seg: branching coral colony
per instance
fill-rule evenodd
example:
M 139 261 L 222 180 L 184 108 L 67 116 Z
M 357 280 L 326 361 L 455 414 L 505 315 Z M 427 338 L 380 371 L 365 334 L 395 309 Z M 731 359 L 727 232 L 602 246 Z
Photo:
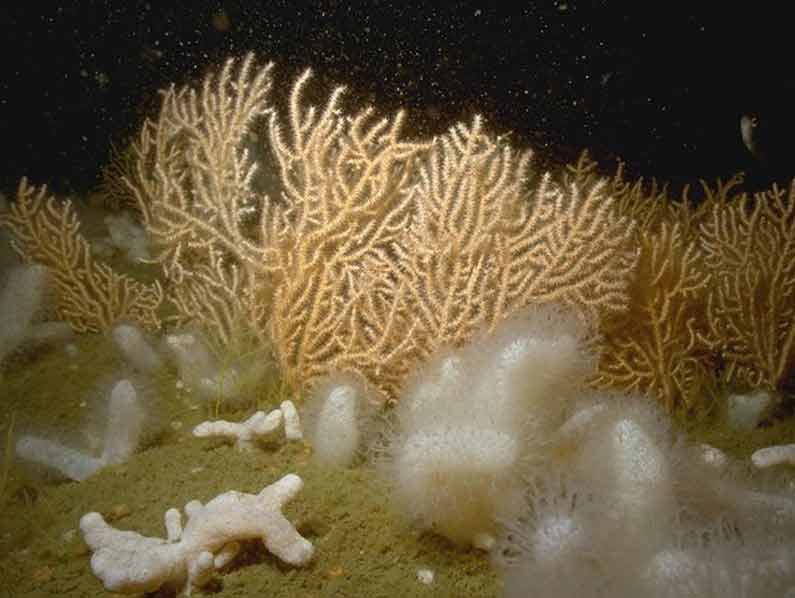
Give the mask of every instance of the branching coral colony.
M 404 113 L 379 119 L 371 107 L 346 113 L 341 86 L 315 107 L 306 100 L 311 70 L 296 79 L 284 109 L 272 104 L 273 64 L 260 65 L 251 56 L 229 60 L 198 87 L 166 88 L 158 116 L 146 122 L 105 189 L 125 187 L 124 205 L 132 201 L 153 245 L 152 259 L 163 267 L 163 283 L 142 284 L 93 258 L 70 203 L 60 202 L 22 180 L 16 202 L 0 215 L 23 259 L 47 267 L 56 286 L 58 315 L 79 332 L 115 330 L 114 338 L 134 340 L 125 326 L 174 329 L 167 342 L 191 382 L 213 388 L 258 375 L 262 354 L 272 350 L 292 388 L 322 387 L 327 379 L 355 379 L 373 407 L 411 395 L 410 373 L 430 367 L 470 342 L 535 309 L 566 310 L 582 329 L 577 352 L 595 356 L 591 384 L 653 395 L 668 411 L 697 409 L 714 383 L 782 390 L 792 383 L 795 351 L 795 187 L 749 197 L 736 193 L 739 177 L 708 191 L 699 208 L 687 200 L 669 201 L 665 187 L 624 182 L 621 167 L 612 179 L 600 180 L 586 154 L 557 179 L 548 173 L 530 177 L 530 153 L 489 132 L 480 116 L 430 140 L 409 140 L 403 135 Z M 134 538 L 162 549 L 170 568 L 140 582 L 147 590 L 167 581 L 201 585 L 214 553 L 229 542 L 260 532 L 252 528 L 208 544 Z M 551 426 L 535 436 L 553 435 L 568 412 L 544 396 L 525 403 Z M 114 588 L 125 588 L 134 571 L 118 571 L 101 563 L 94 568 Z M 105 528 L 97 517 L 86 516 L 86 533 L 126 540 L 131 537 Z M 349 464 L 359 446 L 351 419 L 333 423 L 352 434 L 341 461 Z M 575 413 L 570 427 L 587 429 L 588 414 L 598 418 L 600 405 Z M 502 347 L 507 364 L 523 344 L 538 350 L 536 337 Z M 492 532 L 488 517 L 476 531 L 457 534 L 464 542 Z M 436 438 L 443 425 L 437 430 L 404 429 L 408 439 Z M 247 442 L 256 420 L 232 427 L 236 438 Z M 182 348 L 201 347 L 202 359 L 186 364 Z M 332 391 L 340 416 L 357 411 Z M 519 414 L 510 427 L 512 443 L 526 427 Z M 431 386 L 446 384 L 447 365 L 431 375 Z M 448 401 L 464 400 L 450 389 L 436 394 Z M 558 333 L 548 335 L 547 346 L 558 347 Z M 164 298 L 175 315 L 163 316 Z M 476 412 L 470 396 L 463 413 Z M 507 417 L 495 406 L 491 418 Z
M 403 114 L 376 121 L 370 107 L 350 116 L 341 111 L 342 88 L 334 89 L 323 107 L 308 106 L 303 96 L 311 74 L 308 70 L 294 84 L 285 117 L 268 103 L 272 66 L 256 68 L 251 55 L 240 62 L 228 61 L 219 75 L 208 77 L 201 89 L 168 89 L 158 119 L 147 122 L 135 146 L 137 169 L 127 180 L 135 193 L 144 223 L 157 244 L 166 275 L 175 285 L 170 297 L 183 321 L 198 321 L 217 345 L 229 349 L 270 338 L 289 380 L 302 385 L 336 370 L 362 375 L 386 398 L 394 398 L 407 373 L 440 346 L 461 344 L 482 326 L 491 327 L 523 304 L 555 301 L 573 304 L 589 319 L 623 309 L 635 259 L 631 245 L 633 222 L 620 214 L 600 183 L 581 189 L 576 182 L 563 188 L 544 175 L 532 193 L 528 187 L 529 153 L 517 152 L 503 139 L 487 133 L 479 117 L 426 144 L 402 139 Z M 280 186 L 263 193 L 251 144 L 254 137 L 268 135 L 268 156 L 276 167 Z
M 774 389 L 790 384 L 795 351 L 791 322 L 795 303 L 795 203 L 792 192 L 776 188 L 752 198 L 735 193 L 738 177 L 712 191 L 698 209 L 688 201 L 669 202 L 664 188 L 625 183 L 620 170 L 612 180 L 598 180 L 586 155 L 557 184 L 548 173 L 529 184 L 530 156 L 488 132 L 479 116 L 428 142 L 407 141 L 402 137 L 403 113 L 377 120 L 371 107 L 350 115 L 342 109 L 343 88 L 334 89 L 322 106 L 310 106 L 304 98 L 311 71 L 296 80 L 284 112 L 270 104 L 273 64 L 257 66 L 252 56 L 229 61 L 198 88 L 168 88 L 158 118 L 146 121 L 122 172 L 166 274 L 168 300 L 177 311 L 176 324 L 196 325 L 219 353 L 236 356 L 272 346 L 291 384 L 302 387 L 338 370 L 360 375 L 380 392 L 380 400 L 394 398 L 408 373 L 440 347 L 462 345 L 481 327 L 491 328 L 522 306 L 552 302 L 570 305 L 601 334 L 602 361 L 596 380 L 601 384 L 651 392 L 670 410 L 698 402 L 698 391 L 711 376 L 715 353 L 724 361 L 727 383 Z M 0 220 L 13 233 L 17 250 L 27 260 L 43 264 L 52 272 L 58 291 L 58 313 L 78 331 L 104 331 L 120 320 L 132 320 L 149 329 L 159 328 L 163 289 L 118 274 L 92 257 L 71 207 L 22 181 L 16 201 Z

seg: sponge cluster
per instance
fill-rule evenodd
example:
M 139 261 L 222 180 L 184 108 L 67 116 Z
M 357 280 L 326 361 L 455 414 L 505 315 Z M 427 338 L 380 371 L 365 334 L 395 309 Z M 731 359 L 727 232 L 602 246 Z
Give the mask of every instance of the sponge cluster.
M 540 444 L 564 421 L 568 404 L 581 390 L 594 358 L 587 349 L 584 326 L 571 314 L 554 307 L 532 308 L 501 323 L 493 332 L 484 334 L 462 349 L 441 352 L 408 383 L 399 400 L 394 429 L 387 445 L 384 463 L 401 505 L 422 528 L 432 529 L 458 544 L 489 548 L 494 542 L 496 515 L 509 516 L 520 508 L 524 485 L 522 477 L 529 459 L 542 452 Z

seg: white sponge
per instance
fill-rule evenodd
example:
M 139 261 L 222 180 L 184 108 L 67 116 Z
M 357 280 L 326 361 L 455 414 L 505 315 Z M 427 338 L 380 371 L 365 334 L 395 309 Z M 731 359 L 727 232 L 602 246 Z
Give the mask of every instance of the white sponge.
M 317 383 L 304 411 L 304 419 L 307 436 L 313 448 L 315 458 L 322 463 L 340 467 L 346 467 L 352 464 L 359 450 L 363 447 L 367 423 L 372 410 L 370 404 L 369 394 L 365 383 L 352 374 L 336 374 L 323 379 Z

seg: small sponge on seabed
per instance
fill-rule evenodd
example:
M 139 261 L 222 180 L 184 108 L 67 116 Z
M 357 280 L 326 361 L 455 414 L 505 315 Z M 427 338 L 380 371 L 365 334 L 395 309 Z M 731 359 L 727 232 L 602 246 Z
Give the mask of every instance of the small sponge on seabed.
M 331 374 L 317 382 L 303 412 L 304 425 L 308 439 L 312 446 L 314 458 L 324 464 L 341 467 L 349 467 L 365 446 L 370 430 L 370 422 L 374 413 L 374 401 L 366 383 L 357 376 L 347 373 Z

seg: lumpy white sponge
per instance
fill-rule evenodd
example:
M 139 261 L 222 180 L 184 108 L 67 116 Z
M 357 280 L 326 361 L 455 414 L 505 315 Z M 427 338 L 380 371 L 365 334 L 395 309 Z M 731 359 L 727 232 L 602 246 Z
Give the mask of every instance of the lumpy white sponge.
M 421 526 L 435 531 L 460 544 L 487 547 L 493 544 L 496 515 L 508 516 L 522 506 L 522 464 L 564 421 L 567 406 L 583 383 L 592 359 L 585 347 L 584 330 L 574 316 L 552 307 L 526 309 L 461 350 L 442 352 L 430 361 L 406 387 L 399 398 L 394 435 L 388 443 L 384 465 L 388 476 L 394 481 L 394 493 L 403 507 Z
M 189 595 L 192 588 L 206 585 L 215 570 L 229 563 L 238 552 L 241 540 L 260 538 L 269 551 L 284 562 L 296 566 L 306 565 L 313 556 L 314 546 L 299 533 L 282 512 L 283 507 L 296 496 L 303 486 L 301 477 L 289 473 L 255 495 L 234 491 L 225 492 L 204 504 L 194 500 L 186 505 L 187 522 L 183 529 L 179 511 L 170 508 L 165 515 L 166 539 L 147 537 L 131 531 L 118 530 L 107 524 L 99 512 L 88 513 L 80 519 L 80 528 L 86 543 L 92 552 L 91 568 L 107 590 L 127 594 L 155 591 L 165 585 L 183 589 Z
M 582 481 L 605 501 L 604 517 L 611 519 L 623 529 L 623 535 L 628 538 L 642 533 L 649 541 L 652 534 L 665 534 L 666 525 L 675 517 L 676 510 L 674 472 L 671 460 L 677 452 L 668 417 L 649 399 L 641 396 L 624 398 L 608 395 L 597 399 L 605 408 L 596 413 L 569 468 L 573 475 Z M 650 527 L 645 525 L 648 520 L 657 520 L 661 525 Z

